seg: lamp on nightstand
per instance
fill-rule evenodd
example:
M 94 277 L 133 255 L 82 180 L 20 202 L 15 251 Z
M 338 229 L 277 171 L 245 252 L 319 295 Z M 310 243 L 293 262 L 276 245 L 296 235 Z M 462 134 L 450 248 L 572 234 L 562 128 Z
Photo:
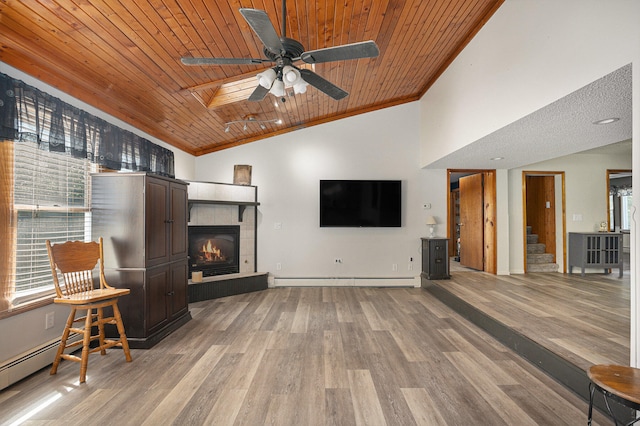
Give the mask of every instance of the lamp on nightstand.
M 434 232 L 435 226 L 437 223 L 436 219 L 432 216 L 428 216 L 426 222 L 426 224 L 430 226 L 430 236 L 428 237 L 433 238 L 434 236 Z

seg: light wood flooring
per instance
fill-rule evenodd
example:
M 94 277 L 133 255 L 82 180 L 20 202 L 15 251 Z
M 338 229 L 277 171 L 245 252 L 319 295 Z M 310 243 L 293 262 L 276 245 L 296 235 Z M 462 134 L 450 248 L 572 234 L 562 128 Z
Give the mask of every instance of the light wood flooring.
M 54 377 L 46 368 L 0 393 L 0 423 L 8 424 L 21 419 L 27 424 L 198 425 L 529 425 L 585 425 L 588 404 L 444 305 L 425 289 L 417 288 L 279 288 L 191 304 L 192 320 L 150 350 L 132 350 L 133 363 L 125 363 L 121 350 L 110 350 L 106 356 L 92 355 L 85 384 L 78 384 L 78 364 L 64 361 Z M 600 413 L 596 413 L 594 424 L 611 424 Z M 525 296 L 509 296 L 525 305 Z M 448 284 L 458 284 L 457 276 Z
M 463 269 L 457 269 L 450 280 L 436 281 L 440 286 L 478 309 L 564 358 L 585 371 L 593 364 L 614 364 L 629 365 L 630 355 L 630 277 L 628 269 L 620 279 L 617 270 L 610 274 L 587 274 L 583 277 L 578 273 L 571 274 L 549 273 L 530 273 L 522 275 L 499 276 L 477 272 L 467 272 Z

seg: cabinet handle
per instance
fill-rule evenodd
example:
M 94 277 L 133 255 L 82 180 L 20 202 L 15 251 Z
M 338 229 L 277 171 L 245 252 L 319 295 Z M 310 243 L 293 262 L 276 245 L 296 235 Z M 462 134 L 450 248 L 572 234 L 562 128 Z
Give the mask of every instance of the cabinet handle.
M 165 223 L 169 224 L 174 223 L 174 220 L 165 220 Z
M 169 292 L 165 295 L 170 296 L 172 296 L 176 293 L 173 291 Z

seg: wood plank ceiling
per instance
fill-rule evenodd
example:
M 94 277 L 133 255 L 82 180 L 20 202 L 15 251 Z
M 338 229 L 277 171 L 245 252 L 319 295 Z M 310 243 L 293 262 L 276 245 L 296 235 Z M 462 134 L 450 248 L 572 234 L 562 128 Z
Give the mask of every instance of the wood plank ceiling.
M 266 65 L 183 66 L 180 57 L 224 57 L 263 58 L 262 44 L 238 11 L 241 7 L 265 10 L 279 34 L 281 30 L 282 9 L 280 0 L 67 0 L 20 1 L 0 1 L 0 60 L 190 154 L 201 155 L 301 128 L 387 107 L 418 100 L 505 0 L 288 0 L 287 5 L 287 37 L 298 40 L 309 50 L 374 39 L 381 53 L 375 58 L 315 64 L 315 72 L 351 94 L 339 102 L 310 86 L 305 94 L 289 96 L 284 104 L 271 95 L 259 102 L 246 101 L 258 82 L 254 75 L 265 69 Z M 263 130 L 257 123 L 232 124 L 226 133 L 226 123 L 250 117 L 260 120 L 282 119 L 282 124 L 266 123 Z

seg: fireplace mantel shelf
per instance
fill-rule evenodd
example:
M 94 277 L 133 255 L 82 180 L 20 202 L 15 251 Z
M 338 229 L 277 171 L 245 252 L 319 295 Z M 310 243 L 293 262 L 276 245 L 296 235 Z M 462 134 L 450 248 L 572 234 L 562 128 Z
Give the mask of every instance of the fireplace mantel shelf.
M 193 204 L 205 204 L 228 205 L 238 205 L 238 221 L 241 222 L 243 221 L 243 214 L 246 207 L 251 206 L 259 206 L 260 204 L 259 202 L 241 201 L 232 201 L 210 200 L 195 200 L 189 199 L 188 201 L 189 217 L 190 215 Z

